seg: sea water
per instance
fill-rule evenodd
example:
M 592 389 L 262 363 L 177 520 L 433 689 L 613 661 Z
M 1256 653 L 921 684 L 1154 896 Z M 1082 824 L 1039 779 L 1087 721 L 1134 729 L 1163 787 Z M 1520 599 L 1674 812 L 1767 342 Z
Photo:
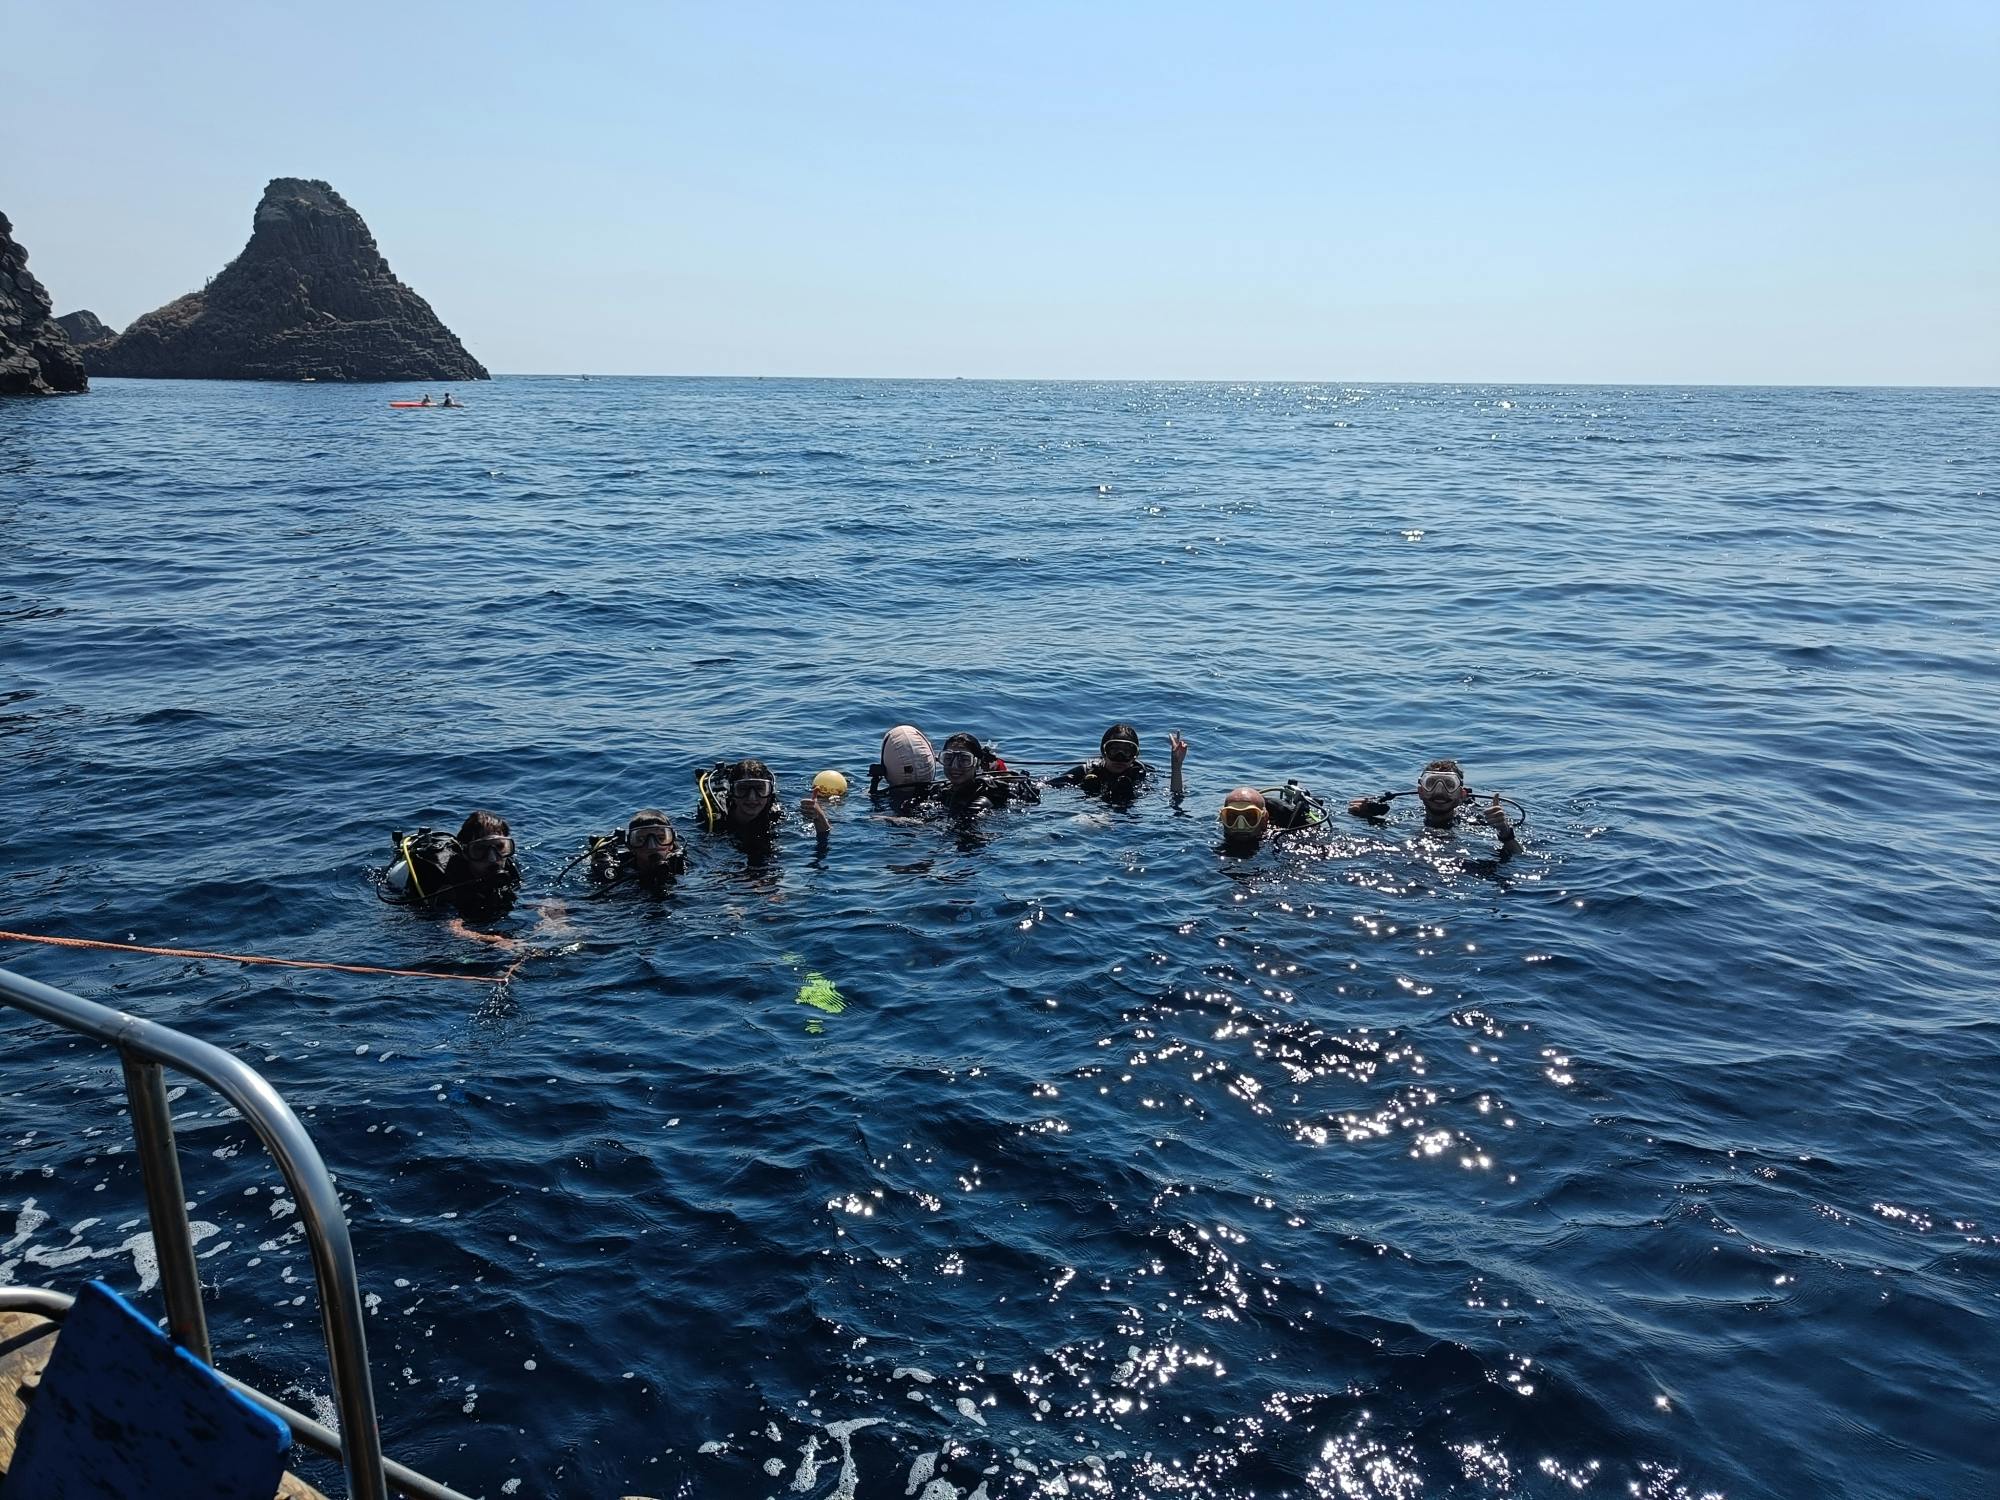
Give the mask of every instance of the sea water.
M 2000 1360 L 1994 753 L 2000 738 L 2000 399 L 1993 392 L 511 378 L 459 391 L 465 411 L 391 411 L 403 388 L 99 381 L 88 398 L 0 406 L 0 925 L 10 930 L 497 976 L 509 959 L 377 898 L 390 833 L 492 807 L 513 821 L 527 875 L 513 930 L 535 954 L 501 987 L 0 944 L 12 968 L 231 1047 L 293 1102 L 338 1176 L 368 1296 L 372 1364 L 389 1452 L 473 1495 L 1970 1496 L 1990 1493 Z M 17 1018 L 0 1023 L 0 1282 L 68 1287 L 93 1274 L 158 1306 L 140 1186 L 110 1054 Z M 175 1104 L 218 1363 L 272 1392 L 327 1409 L 311 1266 L 291 1200 L 244 1125 L 196 1087 Z M 1068 790 L 974 822 L 892 822 L 860 790 L 886 727 L 975 732 L 1046 775 L 1126 718 L 1162 767 L 1171 730 L 1189 739 L 1188 796 L 1107 808 Z M 794 827 L 768 862 L 696 832 L 694 774 L 722 757 L 767 759 L 789 803 L 824 766 L 855 781 L 823 853 Z M 1521 854 L 1500 862 L 1491 835 L 1349 819 L 1346 798 L 1405 787 L 1437 755 L 1528 809 Z M 672 895 L 597 900 L 560 869 L 595 834 L 651 803 L 675 815 L 694 857 Z M 1323 835 L 1233 859 L 1216 848 L 1220 795 L 1293 777 L 1336 809 Z

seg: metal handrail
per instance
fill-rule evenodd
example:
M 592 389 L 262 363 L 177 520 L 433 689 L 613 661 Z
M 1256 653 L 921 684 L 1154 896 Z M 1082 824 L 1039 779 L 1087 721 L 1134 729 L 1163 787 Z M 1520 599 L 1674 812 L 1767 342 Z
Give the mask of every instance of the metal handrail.
M 311 1251 L 340 1429 L 338 1437 L 305 1416 L 223 1377 L 280 1415 L 302 1439 L 342 1458 L 353 1500 L 386 1500 L 389 1493 L 366 1351 L 362 1300 L 346 1221 L 330 1176 L 316 1147 L 290 1107 L 261 1075 L 230 1053 L 169 1027 L 78 997 L 0 967 L 0 1002 L 115 1048 L 121 1057 L 163 1291 L 173 1339 L 206 1362 L 212 1362 L 170 1113 L 161 1072 L 163 1064 L 206 1084 L 242 1114 L 274 1160 L 299 1209 Z M 399 1475 L 399 1487 L 422 1496 L 464 1500 L 431 1480 L 413 1488 Z

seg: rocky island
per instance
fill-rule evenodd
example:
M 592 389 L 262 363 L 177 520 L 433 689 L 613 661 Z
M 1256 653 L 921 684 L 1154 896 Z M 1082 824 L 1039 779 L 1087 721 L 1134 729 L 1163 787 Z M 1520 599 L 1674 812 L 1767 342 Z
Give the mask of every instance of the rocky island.
M 102 322 L 94 312 L 86 309 L 58 316 L 55 320 L 69 338 L 72 345 L 80 351 L 99 344 L 107 343 L 117 337 L 117 331 Z
M 0 213 L 0 395 L 78 392 L 88 389 L 84 364 L 62 329 L 51 319 L 51 303 L 43 286 L 26 268 L 27 252 L 13 240 L 11 222 Z
M 150 378 L 445 382 L 490 378 L 423 299 L 393 274 L 361 217 L 324 181 L 280 177 L 269 183 L 255 212 L 251 237 L 243 251 L 204 287 L 139 318 L 114 340 L 87 345 L 84 360 L 93 375 Z M 81 326 L 95 315 L 67 314 Z

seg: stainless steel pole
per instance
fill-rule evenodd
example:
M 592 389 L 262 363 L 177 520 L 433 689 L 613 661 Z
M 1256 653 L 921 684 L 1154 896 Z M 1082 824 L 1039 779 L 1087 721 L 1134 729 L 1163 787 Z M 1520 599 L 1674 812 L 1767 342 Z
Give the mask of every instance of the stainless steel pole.
M 172 1338 L 206 1363 L 212 1362 L 198 1275 L 169 1109 L 160 1066 L 120 1051 L 158 1266 Z

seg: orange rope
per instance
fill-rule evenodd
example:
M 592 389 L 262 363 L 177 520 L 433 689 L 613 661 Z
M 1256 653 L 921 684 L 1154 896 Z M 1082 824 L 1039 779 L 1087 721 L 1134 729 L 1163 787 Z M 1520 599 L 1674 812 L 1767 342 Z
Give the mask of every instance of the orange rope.
M 502 985 L 520 965 L 519 960 L 501 977 L 411 970 L 229 953 L 195 949 L 149 946 L 0 930 L 0 940 L 43 944 L 53 946 L 121 951 L 157 955 L 383 976 Z

